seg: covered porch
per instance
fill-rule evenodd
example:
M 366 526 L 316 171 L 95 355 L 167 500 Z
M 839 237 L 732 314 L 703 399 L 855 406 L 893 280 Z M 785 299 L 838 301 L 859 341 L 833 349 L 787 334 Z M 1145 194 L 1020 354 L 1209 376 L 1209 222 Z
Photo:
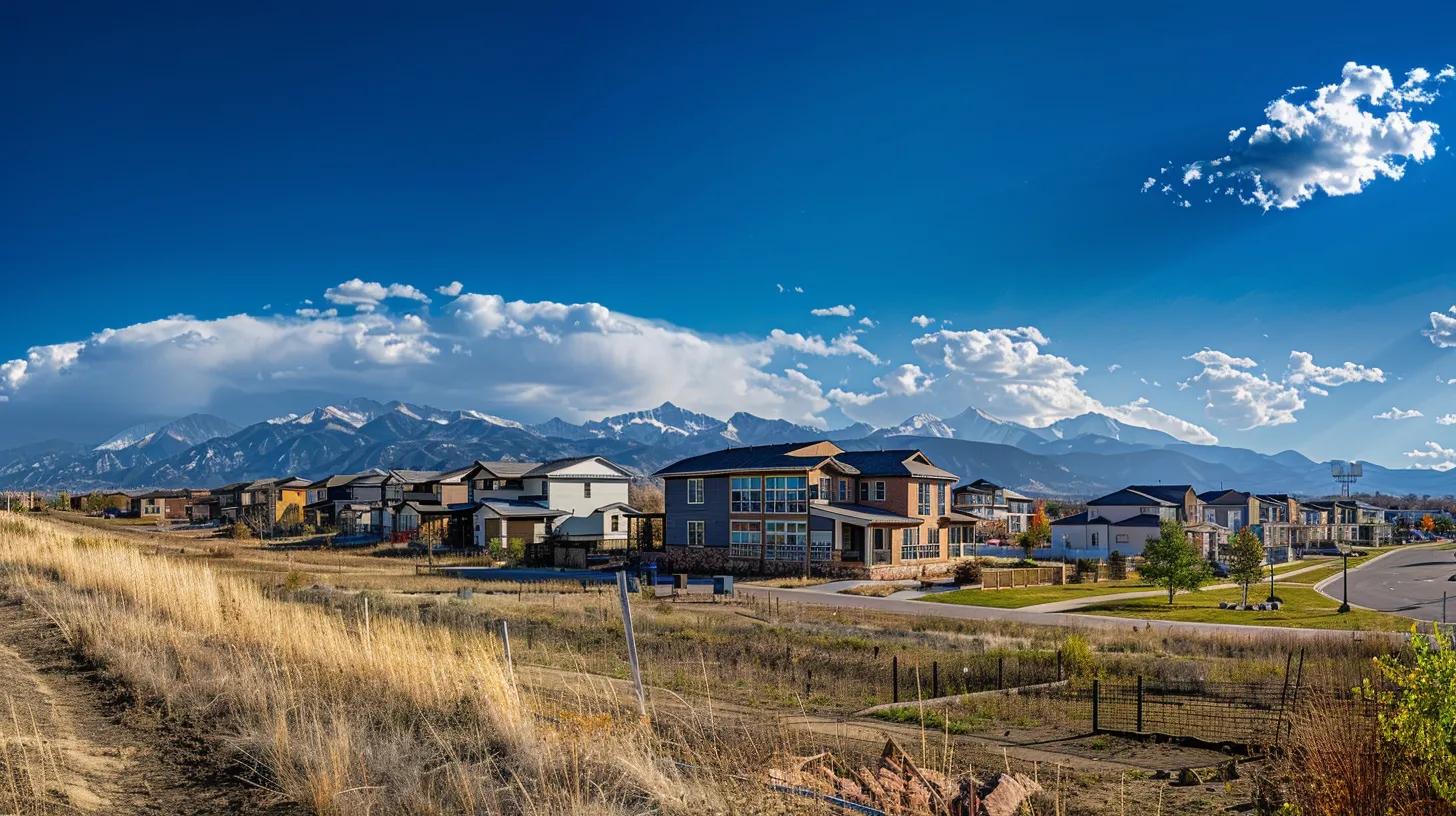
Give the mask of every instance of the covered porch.
M 900 563 L 895 541 L 895 533 L 900 530 L 920 527 L 923 521 L 867 505 L 849 504 L 815 504 L 810 506 L 810 548 L 815 561 L 829 561 L 844 565 L 870 567 L 885 566 Z
M 523 553 L 527 547 L 544 542 L 550 533 L 552 524 L 561 517 L 569 515 L 566 511 L 554 510 L 533 502 L 503 499 L 486 499 L 477 506 L 473 515 L 474 545 L 479 549 L 502 553 L 518 550 Z

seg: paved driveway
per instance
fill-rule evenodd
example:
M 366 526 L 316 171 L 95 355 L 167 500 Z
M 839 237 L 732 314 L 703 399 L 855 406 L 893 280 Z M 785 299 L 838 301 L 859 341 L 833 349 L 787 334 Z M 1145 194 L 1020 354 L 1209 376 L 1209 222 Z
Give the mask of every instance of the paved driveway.
M 1450 622 L 1456 622 L 1456 581 L 1447 580 L 1456 574 L 1456 554 L 1449 550 L 1423 548 L 1394 551 L 1349 572 L 1349 602 L 1353 605 L 1388 612 L 1426 621 L 1440 621 L 1442 617 L 1442 592 L 1449 596 L 1447 607 Z M 1338 574 L 1316 587 L 1324 594 L 1337 600 L 1342 598 L 1342 577 Z

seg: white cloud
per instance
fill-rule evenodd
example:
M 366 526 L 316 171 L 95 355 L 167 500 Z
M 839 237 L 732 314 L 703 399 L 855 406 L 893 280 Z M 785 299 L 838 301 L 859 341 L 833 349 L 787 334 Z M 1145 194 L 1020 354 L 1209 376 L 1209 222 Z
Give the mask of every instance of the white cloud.
M 836 305 L 829 307 L 811 309 L 811 315 L 822 317 L 850 317 L 854 315 L 855 311 L 855 306 L 851 304 L 847 305 Z
M 1107 371 L 1109 374 L 1114 373 L 1121 369 L 1122 365 L 1119 363 L 1115 363 L 1107 366 Z
M 917 315 L 911 318 L 912 323 L 922 328 L 927 328 L 935 322 L 935 318 L 930 317 L 922 314 L 923 315 Z
M 324 317 L 330 318 L 338 316 L 338 309 L 332 308 L 325 310 L 310 307 L 308 308 L 302 308 L 295 310 L 295 314 L 300 317 L 307 318 L 313 318 Z
M 1292 350 L 1286 371 L 1280 379 L 1272 379 L 1267 374 L 1254 372 L 1260 365 L 1253 359 L 1206 348 L 1184 358 L 1202 364 L 1203 370 L 1187 380 L 1177 383 L 1179 391 L 1185 390 L 1195 384 L 1204 385 L 1203 401 L 1208 415 L 1223 424 L 1233 425 L 1243 430 L 1287 424 L 1296 422 L 1296 414 L 1306 406 L 1305 396 L 1328 396 L 1330 388 L 1358 382 L 1385 383 L 1385 373 L 1380 369 L 1347 361 L 1339 366 L 1321 366 L 1315 362 L 1312 353 Z
M 858 357 L 876 365 L 881 363 L 880 358 L 861 344 L 853 332 L 845 332 L 827 342 L 821 335 L 807 335 L 786 332 L 780 329 L 773 329 L 769 336 L 769 342 L 773 345 L 789 349 L 801 353 L 817 356 L 851 356 Z
M 1404 456 L 1414 459 L 1456 459 L 1456 449 L 1447 448 L 1434 441 L 1427 441 L 1423 447 L 1405 452 Z
M 1356 382 L 1366 382 L 1381 383 L 1385 382 L 1385 374 L 1380 368 L 1364 366 L 1347 361 L 1336 367 L 1328 367 L 1316 365 L 1311 354 L 1303 351 L 1292 351 L 1290 356 L 1289 371 L 1287 379 L 1290 384 L 1300 386 L 1312 383 L 1322 386 L 1333 387 Z
M 1456 306 L 1451 306 L 1447 313 L 1433 312 L 1429 313 L 1430 328 L 1422 331 L 1423 335 L 1430 339 L 1431 343 L 1441 348 L 1447 348 L 1456 347 Z
M 454 297 L 459 295 L 463 290 L 463 284 L 459 281 L 452 281 L 451 283 L 437 287 L 435 290 L 437 294 L 448 297 Z
M 912 364 L 902 364 L 888 374 L 874 379 L 874 384 L 888 394 L 894 396 L 908 396 L 924 393 L 935 380 L 933 376 L 922 371 L 919 365 Z
M 1445 426 L 1456 425 L 1456 413 L 1449 413 L 1437 417 L 1435 421 L 1439 425 Z
M 393 283 L 386 286 L 377 282 L 367 282 L 357 277 L 325 290 L 325 300 L 340 305 L 350 305 L 360 312 L 373 312 L 384 299 L 394 298 L 412 300 L 428 304 L 431 299 L 413 285 Z
M 1399 86 L 1386 68 L 1347 62 L 1338 83 L 1320 87 L 1308 101 L 1294 102 L 1289 97 L 1301 89 L 1293 89 L 1266 105 L 1265 122 L 1256 126 L 1240 143 L 1244 128 L 1228 131 L 1228 142 L 1239 142 L 1230 155 L 1184 165 L 1183 188 L 1199 183 L 1210 186 L 1215 194 L 1236 196 L 1242 203 L 1269 209 L 1295 209 L 1321 191 L 1330 197 L 1357 194 L 1378 177 L 1401 180 L 1409 162 L 1421 163 L 1434 157 L 1438 124 L 1414 116 L 1410 106 L 1434 101 L 1437 95 L 1435 86 L 1454 75 L 1449 68 L 1433 76 L 1421 67 L 1411 71 Z M 1163 191 L 1173 195 L 1182 207 L 1191 204 L 1181 191 L 1168 186 Z
M 869 328 L 874 328 L 879 324 L 871 318 L 867 316 L 863 316 L 858 322 L 862 326 Z
M 1411 465 L 1411 469 L 1418 470 L 1429 470 L 1443 472 L 1449 471 L 1456 467 L 1456 461 L 1448 460 L 1432 464 L 1416 463 Z
M 1401 409 L 1397 407 L 1393 407 L 1389 410 L 1372 416 L 1373 419 L 1384 420 L 1392 420 L 1396 421 L 1424 417 L 1423 413 L 1415 409 Z
M 773 369 L 773 358 L 786 339 L 714 336 L 609 309 L 601 304 L 509 301 L 496 295 L 463 293 L 436 319 L 374 311 L 341 316 L 333 311 L 268 317 L 241 314 L 210 320 L 181 315 L 100 331 L 80 341 L 33 347 L 24 356 L 0 363 L 0 428 L 21 429 L 32 439 L 49 435 L 104 434 L 145 419 L 207 410 L 233 416 L 243 411 L 296 408 L 300 400 L 362 395 L 485 409 L 530 420 L 559 413 L 569 419 L 581 419 L 670 401 L 723 417 L 740 410 L 823 428 L 829 402 L 817 380 L 800 371 Z M 804 346 L 822 354 L 874 358 L 850 333 L 831 340 L 800 338 Z

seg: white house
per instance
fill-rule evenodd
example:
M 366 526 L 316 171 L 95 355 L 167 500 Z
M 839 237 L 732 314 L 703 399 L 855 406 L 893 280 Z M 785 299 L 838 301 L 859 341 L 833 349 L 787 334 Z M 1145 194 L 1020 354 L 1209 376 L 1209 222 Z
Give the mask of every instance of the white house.
M 602 546 L 625 545 L 628 540 L 628 519 L 638 513 L 627 503 L 631 472 L 601 456 L 583 456 L 542 463 L 506 462 L 477 462 L 465 476 L 470 486 L 470 501 L 480 506 L 475 515 L 477 544 L 506 535 L 513 538 L 529 536 L 535 542 L 549 536 L 563 541 Z
M 1147 540 L 1159 536 L 1161 522 L 1169 520 L 1178 520 L 1187 523 L 1196 516 L 1199 501 L 1189 485 L 1134 485 L 1088 502 L 1086 511 L 1052 522 L 1052 549 L 1055 557 L 1104 560 L 1114 551 L 1126 556 L 1140 555 Z

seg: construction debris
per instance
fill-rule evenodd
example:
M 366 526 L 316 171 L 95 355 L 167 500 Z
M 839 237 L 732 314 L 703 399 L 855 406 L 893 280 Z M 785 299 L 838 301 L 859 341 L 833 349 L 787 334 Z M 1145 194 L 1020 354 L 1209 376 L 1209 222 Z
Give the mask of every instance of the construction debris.
M 989 783 L 982 783 L 968 774 L 954 779 L 936 770 L 920 768 L 892 738 L 887 742 L 876 767 L 846 768 L 829 753 L 789 758 L 778 768 L 769 769 L 768 777 L 771 784 L 796 791 L 807 791 L 900 816 L 1015 816 L 1021 812 L 1023 803 L 1042 788 L 1034 779 L 1023 774 L 999 774 Z

